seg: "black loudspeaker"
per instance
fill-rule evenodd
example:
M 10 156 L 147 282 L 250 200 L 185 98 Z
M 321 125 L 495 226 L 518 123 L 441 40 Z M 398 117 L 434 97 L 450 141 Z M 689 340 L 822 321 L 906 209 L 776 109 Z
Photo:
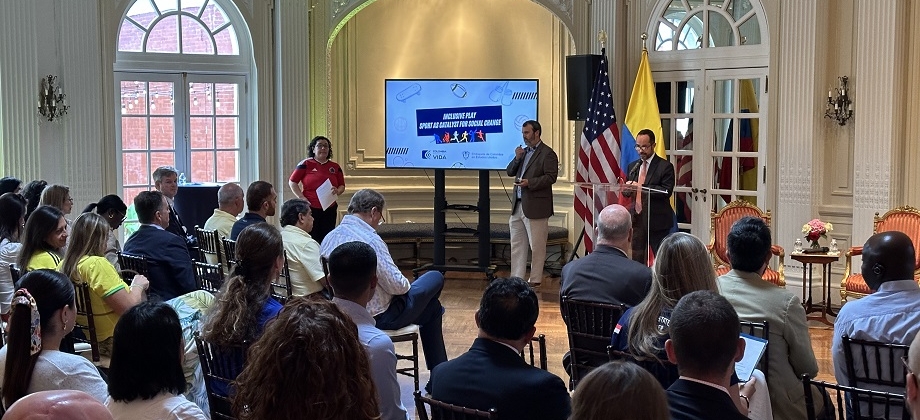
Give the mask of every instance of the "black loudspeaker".
M 566 57 L 566 70 L 567 114 L 569 120 L 582 121 L 586 119 L 594 81 L 601 63 L 602 55 L 575 55 Z

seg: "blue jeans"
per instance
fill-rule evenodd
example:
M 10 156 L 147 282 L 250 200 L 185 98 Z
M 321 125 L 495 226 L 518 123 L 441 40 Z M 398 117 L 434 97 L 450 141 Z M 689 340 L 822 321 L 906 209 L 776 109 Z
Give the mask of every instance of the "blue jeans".
M 440 293 L 444 285 L 444 276 L 438 271 L 429 271 L 414 281 L 406 294 L 393 296 L 388 308 L 382 313 L 375 316 L 377 328 L 385 330 L 396 330 L 416 323 L 420 328 L 420 339 L 427 366 L 430 371 L 434 366 L 447 360 L 446 351 L 442 331 L 442 320 L 444 309 L 439 300 Z

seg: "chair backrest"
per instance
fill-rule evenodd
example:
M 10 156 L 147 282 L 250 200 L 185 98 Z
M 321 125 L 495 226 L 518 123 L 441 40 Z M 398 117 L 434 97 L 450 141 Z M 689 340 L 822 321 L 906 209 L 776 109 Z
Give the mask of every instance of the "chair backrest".
M 272 288 L 271 293 L 274 298 L 283 304 L 292 296 L 292 290 L 291 279 L 286 251 L 284 251 L 284 263 L 279 278 L 271 283 Z
M 818 391 L 818 395 L 828 395 L 824 402 L 831 403 L 833 407 L 824 404 L 826 410 L 836 409 L 836 419 L 843 419 L 851 418 L 858 419 L 889 419 L 893 418 L 910 419 L 910 414 L 905 402 L 904 395 L 870 390 L 813 380 L 807 374 L 802 376 L 802 382 L 804 391 L 807 419 L 812 420 L 818 419 L 814 400 L 816 395 L 812 392 L 815 387 Z M 851 400 L 850 406 L 854 415 L 847 415 L 848 407 L 847 399 Z M 835 418 L 832 416 L 824 416 L 821 418 Z
M 846 335 L 842 337 L 848 383 L 852 386 L 881 385 L 901 388 L 905 387 L 906 369 L 899 359 L 908 353 L 909 345 L 884 343 L 865 340 L 853 339 Z
M 9 270 L 11 274 L 11 279 L 14 285 L 18 282 L 22 275 L 22 273 L 17 266 L 14 263 L 9 265 Z
M 539 368 L 546 370 L 548 369 L 548 365 L 545 334 L 540 334 L 532 338 L 531 340 L 520 354 L 532 366 L 537 367 L 537 362 L 539 362 Z M 536 346 L 536 352 L 535 349 L 535 344 Z
M 222 254 L 221 243 L 220 238 L 216 230 L 205 230 L 196 225 L 195 228 L 195 234 L 197 239 L 200 256 L 199 261 L 209 261 L 206 256 L 215 256 L 218 265 L 223 265 L 224 256 Z
M 91 345 L 92 362 L 100 362 L 100 354 L 96 328 L 94 323 L 93 310 L 91 300 L 91 290 L 89 285 L 85 282 L 74 283 L 75 293 L 75 311 L 78 316 L 83 316 L 87 319 L 85 324 L 78 322 L 75 324 L 75 328 L 79 328 L 84 331 L 84 335 L 89 339 L 84 340 L 74 337 L 75 340 L 86 342 Z
M 920 244 L 920 210 L 911 206 L 903 206 L 888 211 L 883 215 L 879 217 L 877 212 L 874 221 L 874 233 L 889 231 L 899 231 L 904 233 L 911 239 L 914 244 Z M 920 246 L 915 246 L 915 273 L 920 269 Z
M 730 261 L 727 254 L 727 240 L 728 234 L 733 224 L 740 219 L 746 216 L 761 217 L 769 228 L 772 217 L 770 211 L 763 212 L 759 207 L 744 200 L 738 199 L 728 204 L 717 212 L 711 212 L 711 229 L 710 246 L 716 265 L 730 265 Z
M 769 323 L 765 320 L 760 322 L 746 321 L 740 321 L 741 332 L 749 335 L 767 340 L 767 345 L 764 350 L 764 354 L 761 358 L 757 366 L 763 373 L 766 379 L 769 380 Z
M 137 274 L 148 276 L 148 262 L 146 257 L 142 256 L 128 254 L 121 252 L 117 252 L 117 256 L 122 276 L 126 281 L 130 281 L 136 273 Z
M 248 344 L 236 346 L 219 346 L 208 342 L 200 337 L 200 333 L 196 330 L 194 337 L 199 357 L 200 364 L 208 396 L 212 419 L 233 419 L 231 407 L 231 402 L 229 398 L 215 391 L 215 382 L 221 383 L 225 389 L 230 390 L 230 383 L 241 373 L 246 361 L 246 352 L 248 348 Z
M 442 402 L 429 397 L 423 397 L 420 391 L 414 391 L 414 398 L 418 416 L 420 420 L 427 420 L 431 419 L 440 420 L 463 420 L 486 419 L 497 419 L 497 413 L 495 408 L 484 411 L 463 407 Z M 426 403 L 430 407 L 431 417 L 425 407 Z
M 670 387 L 679 377 L 677 366 L 669 361 L 656 358 L 646 357 L 635 355 L 631 353 L 617 350 L 611 346 L 607 346 L 609 361 L 623 360 L 634 363 L 651 373 L 664 389 Z
M 561 310 L 563 318 L 566 322 L 569 341 L 569 349 L 571 360 L 571 378 L 570 387 L 574 387 L 580 379 L 594 368 L 606 362 L 609 357 L 606 350 L 617 322 L 627 307 L 622 304 L 611 304 L 573 300 L 564 295 L 561 300 Z
M 225 259 L 224 260 L 228 267 L 232 270 L 231 264 L 236 261 L 236 256 L 235 251 L 236 241 L 225 237 L 221 238 L 224 254 Z
M 194 261 L 194 263 L 196 285 L 199 290 L 207 291 L 213 294 L 218 292 L 224 281 L 224 275 L 222 267 L 219 265 L 206 263 L 198 261 Z

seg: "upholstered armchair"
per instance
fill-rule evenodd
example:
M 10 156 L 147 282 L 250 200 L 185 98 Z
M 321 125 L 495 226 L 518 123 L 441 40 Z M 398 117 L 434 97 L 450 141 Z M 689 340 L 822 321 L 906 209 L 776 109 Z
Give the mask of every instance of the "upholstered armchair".
M 727 237 L 732 225 L 738 220 L 746 216 L 760 217 L 770 227 L 772 217 L 770 211 L 764 212 L 757 206 L 743 200 L 736 200 L 723 207 L 720 211 L 711 213 L 711 233 L 708 248 L 712 257 L 717 276 L 731 271 L 730 261 L 727 254 Z M 784 262 L 784 250 L 781 246 L 774 244 L 770 248 L 774 256 L 778 257 L 777 270 L 768 267 L 762 278 L 780 287 L 785 287 Z
M 915 266 L 914 279 L 920 278 L 920 210 L 909 205 L 890 210 L 883 215 L 875 214 L 873 233 L 889 231 L 900 231 L 910 237 L 915 247 Z M 853 267 L 852 261 L 853 257 L 862 255 L 862 246 L 851 246 L 845 255 L 845 270 L 840 289 L 842 304 L 850 298 L 859 298 L 872 293 L 865 281 L 858 267 Z

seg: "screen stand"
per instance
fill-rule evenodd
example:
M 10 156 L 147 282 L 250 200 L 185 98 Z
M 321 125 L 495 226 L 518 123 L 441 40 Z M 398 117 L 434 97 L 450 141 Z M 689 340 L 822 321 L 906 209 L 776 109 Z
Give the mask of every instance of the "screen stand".
M 478 230 L 472 235 L 478 235 L 478 265 L 446 265 L 446 238 L 448 231 L 445 213 L 448 209 L 445 191 L 445 169 L 435 169 L 434 215 L 434 225 L 433 262 L 412 270 L 416 279 L 422 271 L 439 271 L 443 273 L 448 271 L 465 272 L 484 272 L 489 281 L 493 280 L 496 267 L 491 262 L 490 213 L 490 203 L 489 170 L 479 170 L 479 200 L 476 208 L 468 209 L 479 213 Z M 461 233 L 467 235 L 470 233 Z

